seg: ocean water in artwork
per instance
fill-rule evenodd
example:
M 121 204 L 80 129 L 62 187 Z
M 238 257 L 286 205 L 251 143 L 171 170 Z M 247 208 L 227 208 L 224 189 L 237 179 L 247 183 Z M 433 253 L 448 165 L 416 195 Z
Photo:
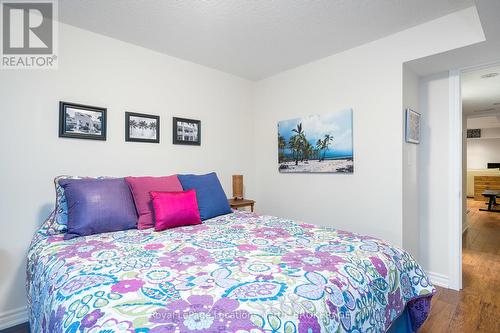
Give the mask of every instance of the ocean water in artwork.
M 278 124 L 278 155 L 279 171 L 283 173 L 354 173 L 352 117 L 353 113 L 352 109 L 346 109 L 341 111 L 318 115 L 312 115 L 305 117 L 281 121 Z

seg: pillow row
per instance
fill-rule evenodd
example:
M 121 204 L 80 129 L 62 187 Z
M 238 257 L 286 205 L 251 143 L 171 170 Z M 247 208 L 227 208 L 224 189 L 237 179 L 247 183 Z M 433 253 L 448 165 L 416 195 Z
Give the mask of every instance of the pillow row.
M 221 185 L 215 173 L 205 175 L 185 175 L 161 177 L 92 178 L 72 177 L 66 177 L 62 176 L 55 179 L 56 187 L 56 210 L 53 218 L 49 223 L 48 232 L 52 234 L 66 232 L 65 239 L 99 233 L 130 229 L 134 228 L 145 229 L 153 227 L 158 231 L 175 226 L 196 224 L 204 220 L 232 212 Z

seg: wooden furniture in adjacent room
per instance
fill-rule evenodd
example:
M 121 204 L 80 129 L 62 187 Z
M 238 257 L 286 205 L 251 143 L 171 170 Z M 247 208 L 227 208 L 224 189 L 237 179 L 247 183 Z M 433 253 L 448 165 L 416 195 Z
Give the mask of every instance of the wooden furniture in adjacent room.
M 483 192 L 487 190 L 496 191 L 500 191 L 500 176 L 474 176 L 474 199 L 480 201 L 486 201 L 489 199 L 483 196 Z
M 500 176 L 500 168 L 498 169 L 467 169 L 466 177 L 467 189 L 467 197 L 472 198 L 475 196 L 474 187 L 475 177 L 482 176 Z
M 485 190 L 482 194 L 485 198 L 489 198 L 488 204 L 488 208 L 486 209 L 482 208 L 479 210 L 483 211 L 496 212 L 500 213 L 500 210 L 497 210 L 493 208 L 498 205 L 495 198 L 500 197 L 500 191 L 490 190 Z
M 230 203 L 231 208 L 236 209 L 244 207 L 250 207 L 252 213 L 254 210 L 254 206 L 255 202 L 254 200 L 244 199 L 228 199 L 229 205 Z

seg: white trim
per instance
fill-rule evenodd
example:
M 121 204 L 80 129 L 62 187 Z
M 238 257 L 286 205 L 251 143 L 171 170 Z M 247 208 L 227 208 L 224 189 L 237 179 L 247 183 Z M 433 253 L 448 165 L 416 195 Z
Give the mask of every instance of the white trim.
M 462 220 L 462 235 L 468 230 L 469 226 L 468 221 L 467 223 L 468 219 L 468 213 L 467 216 L 465 220 Z
M 460 78 L 461 70 L 451 70 L 449 73 L 449 109 L 450 156 L 449 175 L 450 188 L 449 205 L 449 213 L 450 219 L 449 224 L 450 236 L 449 279 L 449 288 L 459 290 L 462 288 L 462 194 L 462 148 L 463 138 L 462 115 L 461 90 L 461 85 Z
M 465 73 L 475 71 L 489 68 L 494 66 L 498 66 L 500 65 L 500 61 L 496 61 L 492 62 L 484 63 L 480 65 L 467 66 L 462 68 L 461 69 L 461 73 Z
M 437 273 L 431 272 L 427 272 L 427 276 L 428 276 L 432 284 L 437 286 L 445 288 L 449 288 L 449 282 L 450 282 L 448 277 L 444 275 Z
M 28 322 L 28 312 L 27 307 L 22 307 L 15 309 L 6 311 L 2 313 L 0 313 L 0 330 L 6 329 L 23 323 Z

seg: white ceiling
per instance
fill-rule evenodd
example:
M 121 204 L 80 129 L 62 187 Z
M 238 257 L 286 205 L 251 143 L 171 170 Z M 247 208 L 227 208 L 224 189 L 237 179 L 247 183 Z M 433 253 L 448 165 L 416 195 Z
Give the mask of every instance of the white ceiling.
M 500 21 L 499 17 L 500 11 L 500 0 L 475 0 L 475 4 L 479 15 L 482 27 L 486 37 L 486 41 L 457 49 L 411 61 L 407 63 L 418 75 L 424 76 L 449 70 L 481 65 L 500 61 Z
M 62 22 L 138 45 L 253 80 L 264 78 L 280 72 L 380 38 L 473 5 L 473 0 L 276 0 L 212 0 L 208 1 L 180 0 L 65 0 L 59 2 L 59 18 Z
M 500 65 L 483 68 L 478 70 L 468 71 L 462 74 L 462 106 L 464 114 L 468 116 L 488 116 L 500 114 Z M 482 76 L 496 73 L 497 76 L 486 78 L 482 78 Z

